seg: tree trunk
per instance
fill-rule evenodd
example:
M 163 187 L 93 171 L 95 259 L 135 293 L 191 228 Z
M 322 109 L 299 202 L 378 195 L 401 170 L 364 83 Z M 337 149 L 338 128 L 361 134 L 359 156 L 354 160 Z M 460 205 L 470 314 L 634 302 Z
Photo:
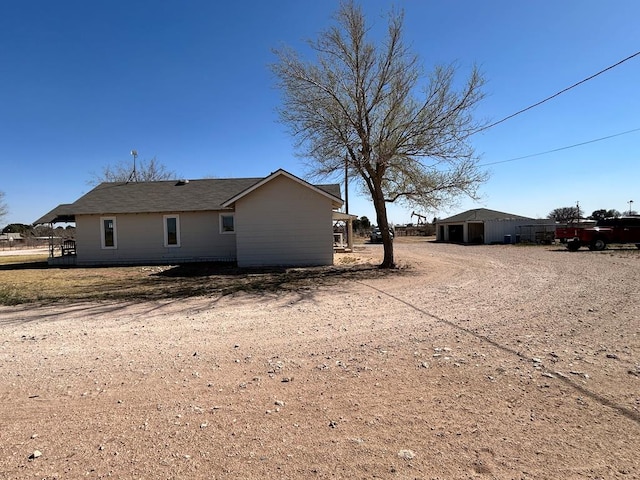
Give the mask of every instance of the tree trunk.
M 374 206 L 376 213 L 378 226 L 381 232 L 383 245 L 384 255 L 380 268 L 395 268 L 393 245 L 393 240 L 390 234 L 389 225 L 386 209 L 386 203 L 384 199 L 384 194 L 381 185 L 374 185 L 374 190 L 372 194 Z

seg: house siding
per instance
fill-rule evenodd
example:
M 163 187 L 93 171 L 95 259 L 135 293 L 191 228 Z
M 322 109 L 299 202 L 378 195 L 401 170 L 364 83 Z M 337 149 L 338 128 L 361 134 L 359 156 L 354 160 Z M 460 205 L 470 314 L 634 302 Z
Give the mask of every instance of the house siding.
M 180 263 L 190 261 L 232 261 L 236 259 L 236 248 L 234 235 L 220 235 L 219 230 L 219 212 L 166 212 L 154 214 L 134 214 L 76 215 L 77 265 L 123 264 L 132 263 Z M 101 247 L 100 219 L 107 216 L 116 218 L 117 248 L 105 249 Z M 178 215 L 180 220 L 180 247 L 164 245 L 164 219 L 165 215 Z
M 242 267 L 257 266 L 296 266 L 331 265 L 333 261 L 332 203 L 330 199 L 282 175 L 272 180 L 236 202 L 235 207 L 235 223 L 238 265 Z

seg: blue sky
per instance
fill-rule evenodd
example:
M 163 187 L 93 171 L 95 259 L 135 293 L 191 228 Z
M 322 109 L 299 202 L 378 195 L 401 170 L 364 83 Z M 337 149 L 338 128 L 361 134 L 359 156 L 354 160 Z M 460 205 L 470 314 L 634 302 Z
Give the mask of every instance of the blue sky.
M 87 182 L 106 165 L 131 160 L 130 151 L 136 149 L 141 160 L 153 157 L 184 178 L 264 176 L 281 167 L 304 178 L 307 172 L 304 162 L 294 155 L 293 141 L 274 112 L 281 99 L 268 65 L 276 60 L 270 49 L 285 44 L 300 50 L 331 23 L 338 1 L 294 0 L 215 2 L 206 0 L 100 1 L 72 0 L 0 1 L 0 187 L 10 211 L 2 223 L 30 223 L 60 203 L 72 202 L 90 189 Z M 427 71 L 435 64 L 456 62 L 461 81 L 474 63 L 480 66 L 487 80 L 486 96 L 475 115 L 494 122 L 553 94 L 640 50 L 640 1 L 577 0 L 528 2 L 459 0 L 403 1 L 369 0 L 362 3 L 376 35 L 384 31 L 388 9 L 394 5 L 405 10 L 405 40 L 420 57 Z M 626 210 L 633 199 L 635 210 L 640 210 L 640 131 L 579 147 L 512 162 L 500 162 L 640 128 L 640 55 L 586 83 L 538 107 L 475 136 L 474 144 L 491 177 L 481 189 L 480 203 L 463 198 L 453 207 L 424 213 L 442 218 L 470 208 L 484 207 L 534 217 L 545 217 L 553 208 L 579 204 L 587 213 L 600 208 Z M 370 201 L 350 187 L 350 213 L 376 218 Z M 411 210 L 393 205 L 389 209 L 390 220 L 398 224 L 411 222 Z

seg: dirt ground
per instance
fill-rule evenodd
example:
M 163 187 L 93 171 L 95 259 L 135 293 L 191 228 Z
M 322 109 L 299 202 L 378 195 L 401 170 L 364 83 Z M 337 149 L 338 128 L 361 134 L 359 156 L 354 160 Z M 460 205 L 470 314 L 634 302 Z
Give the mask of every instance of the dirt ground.
M 0 306 L 0 479 L 132 478 L 195 479 L 327 479 L 638 479 L 640 474 L 640 250 L 567 251 L 560 247 L 464 246 L 398 239 L 394 248 L 402 268 L 392 275 L 317 285 L 290 291 L 143 302 Z M 337 265 L 380 260 L 381 246 L 368 245 L 336 258 Z

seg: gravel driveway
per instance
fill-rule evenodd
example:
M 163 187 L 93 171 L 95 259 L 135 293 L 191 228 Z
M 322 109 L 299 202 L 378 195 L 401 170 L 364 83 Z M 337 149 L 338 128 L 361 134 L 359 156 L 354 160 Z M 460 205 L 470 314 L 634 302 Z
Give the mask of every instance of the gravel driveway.
M 0 479 L 128 478 L 255 479 L 275 478 L 506 479 L 640 479 L 640 250 L 568 251 L 559 247 L 469 246 L 438 244 L 418 239 L 398 239 L 394 248 L 401 268 L 391 275 L 302 288 L 295 292 L 234 295 L 159 302 L 0 307 Z M 381 259 L 381 245 L 367 245 L 336 259 L 337 264 Z

